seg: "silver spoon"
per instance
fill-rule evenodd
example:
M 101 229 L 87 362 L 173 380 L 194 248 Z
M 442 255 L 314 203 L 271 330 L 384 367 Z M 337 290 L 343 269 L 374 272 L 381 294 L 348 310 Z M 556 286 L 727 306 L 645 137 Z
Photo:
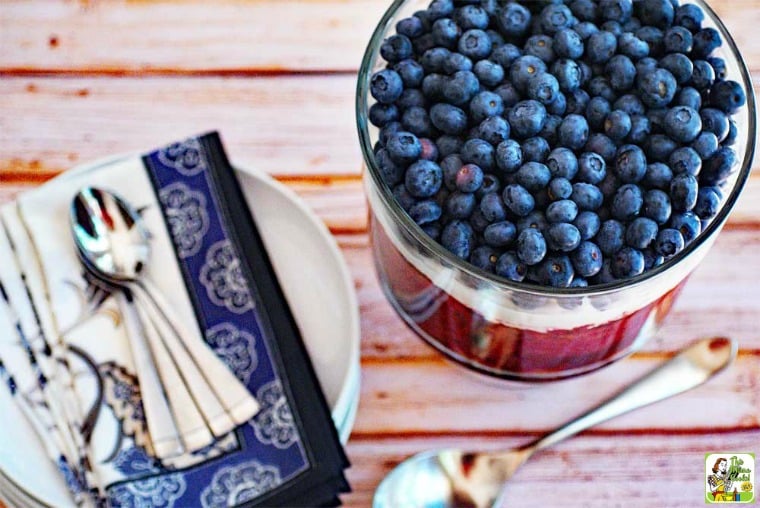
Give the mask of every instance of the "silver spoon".
M 145 327 L 149 336 L 160 338 L 165 348 L 171 353 L 168 357 L 176 366 L 182 380 L 189 390 L 208 427 L 215 436 L 222 436 L 251 418 L 258 410 L 258 404 L 245 387 L 197 334 L 192 334 L 168 311 L 169 307 L 157 289 L 142 276 L 150 257 L 150 236 L 138 212 L 113 193 L 101 189 L 86 187 L 75 196 L 71 209 L 72 229 L 80 257 L 92 272 L 103 280 L 128 289 L 133 293 L 144 321 L 151 321 L 152 327 Z M 176 416 L 188 411 L 186 407 L 172 407 Z M 185 441 L 191 451 L 209 443 L 199 443 L 195 446 Z M 183 417 L 179 416 L 175 419 L 180 427 L 185 423 Z M 154 351 L 160 352 L 162 348 L 156 347 Z M 172 386 L 164 386 L 169 391 Z
M 538 450 L 551 446 L 592 426 L 630 411 L 681 393 L 700 385 L 728 366 L 736 358 L 737 342 L 726 338 L 702 339 L 682 350 L 679 354 L 596 407 L 536 441 L 510 451 L 480 453 L 451 449 L 437 450 L 420 453 L 399 464 L 381 483 L 375 492 L 373 508 L 434 507 L 439 508 L 461 506 L 485 508 L 496 504 L 506 482 L 527 459 Z

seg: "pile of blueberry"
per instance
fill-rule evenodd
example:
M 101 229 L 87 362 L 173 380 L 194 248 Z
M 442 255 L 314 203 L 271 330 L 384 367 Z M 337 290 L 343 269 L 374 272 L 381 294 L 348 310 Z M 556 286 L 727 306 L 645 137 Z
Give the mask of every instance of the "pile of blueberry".
M 482 269 L 508 279 L 558 287 L 582 287 L 636 276 L 664 262 L 693 241 L 721 206 L 725 181 L 735 169 L 737 128 L 730 116 L 747 103 L 741 84 L 726 79 L 726 62 L 711 55 L 722 43 L 718 30 L 701 27 L 705 15 L 699 7 L 674 0 L 585 0 L 513 2 L 494 0 L 434 0 L 428 8 L 396 23 L 396 33 L 383 42 L 379 52 L 388 65 L 370 78 L 370 91 L 376 102 L 369 109 L 370 122 L 381 129 L 374 151 L 376 166 L 399 204 L 424 231 L 451 252 Z

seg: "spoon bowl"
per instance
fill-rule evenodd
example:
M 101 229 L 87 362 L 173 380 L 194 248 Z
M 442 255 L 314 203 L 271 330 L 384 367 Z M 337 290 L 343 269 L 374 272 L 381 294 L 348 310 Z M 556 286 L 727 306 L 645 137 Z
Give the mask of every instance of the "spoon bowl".
M 607 400 L 540 439 L 519 448 L 502 452 L 481 453 L 450 449 L 422 452 L 400 463 L 378 486 L 373 501 L 373 508 L 400 508 L 404 507 L 427 508 L 467 507 L 484 508 L 499 504 L 498 499 L 505 483 L 532 454 L 599 423 L 633 410 L 684 392 L 702 384 L 726 368 L 736 358 L 737 346 L 735 341 L 725 338 L 712 338 L 697 341 L 684 349 L 671 359 Z

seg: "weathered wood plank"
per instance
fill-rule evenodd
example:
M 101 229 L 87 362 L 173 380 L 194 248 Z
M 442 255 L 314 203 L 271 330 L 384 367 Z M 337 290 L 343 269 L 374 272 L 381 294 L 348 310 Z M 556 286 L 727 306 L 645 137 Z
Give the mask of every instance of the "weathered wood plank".
M 510 499 L 520 501 L 510 505 L 530 508 L 581 506 L 588 508 L 606 508 L 617 506 L 628 508 L 671 507 L 693 508 L 704 504 L 704 454 L 728 451 L 739 452 L 756 451 L 760 438 L 760 430 L 735 433 L 707 433 L 695 435 L 581 435 L 535 455 L 513 477 L 508 486 Z M 348 507 L 370 507 L 374 491 L 384 476 L 400 461 L 418 452 L 445 447 L 484 450 L 499 450 L 524 444 L 529 439 L 518 436 L 477 437 L 446 436 L 438 438 L 410 438 L 375 440 L 353 439 L 348 443 L 348 454 L 354 465 L 347 473 L 354 492 L 341 498 Z

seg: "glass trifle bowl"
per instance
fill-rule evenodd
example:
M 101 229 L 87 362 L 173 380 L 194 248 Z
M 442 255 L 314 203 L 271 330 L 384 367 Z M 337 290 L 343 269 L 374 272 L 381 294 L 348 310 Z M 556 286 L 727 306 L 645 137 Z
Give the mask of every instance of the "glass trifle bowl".
M 410 203 L 401 204 L 393 192 L 400 182 L 388 182 L 375 154 L 383 147 L 379 128 L 370 122 L 370 108 L 375 102 L 369 90 L 372 75 L 390 65 L 379 53 L 384 40 L 395 33 L 398 22 L 429 6 L 429 0 L 395 0 L 384 15 L 373 34 L 361 64 L 356 97 L 357 126 L 365 164 L 363 176 L 368 203 L 371 246 L 382 290 L 398 314 L 419 336 L 454 362 L 492 377 L 529 382 L 550 381 L 586 373 L 627 356 L 653 335 L 666 317 L 688 277 L 706 255 L 726 221 L 750 173 L 755 146 L 756 129 L 755 104 L 749 73 L 728 31 L 707 4 L 700 0 L 690 1 L 704 12 L 703 28 L 714 28 L 724 43 L 709 55 L 725 61 L 724 78 L 738 83 L 746 94 L 746 102 L 730 116 L 735 125 L 731 147 L 737 156 L 732 173 L 719 184 L 721 200 L 715 216 L 700 222 L 700 232 L 681 250 L 635 276 L 617 279 L 611 278 L 576 287 L 552 287 L 503 277 L 456 255 L 428 234 L 436 228 L 422 227 L 408 214 Z M 514 178 L 494 169 L 498 190 Z M 484 2 L 497 9 L 501 2 Z M 518 223 L 519 216 L 506 218 Z M 510 81 L 508 68 L 504 81 Z M 483 232 L 473 231 L 475 238 Z

